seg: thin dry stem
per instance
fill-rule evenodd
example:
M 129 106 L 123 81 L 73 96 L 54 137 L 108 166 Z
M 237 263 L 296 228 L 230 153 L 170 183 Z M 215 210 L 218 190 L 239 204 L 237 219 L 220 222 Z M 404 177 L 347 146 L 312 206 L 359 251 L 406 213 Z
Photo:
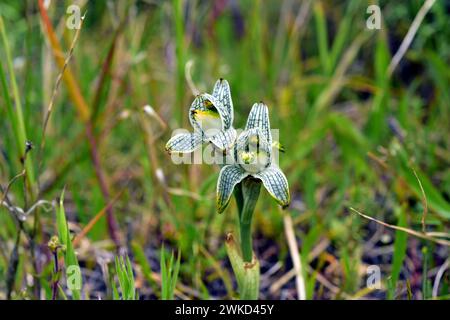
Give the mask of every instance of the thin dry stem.
M 424 208 L 421 220 L 422 228 L 422 232 L 425 233 L 426 233 L 426 218 L 428 211 L 428 205 L 426 196 L 421 182 L 415 170 L 413 169 L 412 169 L 415 176 L 419 184 L 423 198 L 423 202 Z
M 388 75 L 391 76 L 402 58 L 408 49 L 412 42 L 416 33 L 422 22 L 425 16 L 434 4 L 435 0 L 426 0 L 420 9 L 413 21 L 408 31 L 399 48 L 392 59 L 388 67 Z
M 366 215 L 351 207 L 349 209 L 354 212 L 363 217 L 369 220 L 373 221 L 389 228 L 405 232 L 413 236 L 434 242 L 442 245 L 449 246 L 450 246 L 450 241 L 445 240 L 441 239 L 437 239 L 425 233 L 415 231 L 415 230 L 410 229 L 393 225 L 387 223 Z
M 294 266 L 296 277 L 296 283 L 298 299 L 301 300 L 306 300 L 306 296 L 305 283 L 303 276 L 302 266 L 301 259 L 298 247 L 295 236 L 292 219 L 289 214 L 285 214 L 283 219 L 285 232 L 291 256 Z
M 46 132 L 49 120 L 52 113 L 53 109 L 54 102 L 60 86 L 62 78 L 69 63 L 73 55 L 74 49 L 78 39 L 82 26 L 86 12 L 82 18 L 80 26 L 77 30 L 71 44 L 68 55 L 64 62 L 64 64 L 57 78 L 47 110 L 45 117 L 42 131 L 42 135 L 41 144 L 39 152 L 38 162 L 39 170 L 42 165 L 42 158 L 45 147 L 46 137 Z M 39 178 L 38 181 L 39 184 Z

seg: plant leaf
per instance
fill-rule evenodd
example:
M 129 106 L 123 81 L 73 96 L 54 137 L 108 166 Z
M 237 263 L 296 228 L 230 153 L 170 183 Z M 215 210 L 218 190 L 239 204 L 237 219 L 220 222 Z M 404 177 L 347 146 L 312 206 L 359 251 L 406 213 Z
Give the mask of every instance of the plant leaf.
M 57 211 L 57 219 L 58 231 L 61 243 L 66 246 L 65 259 L 66 271 L 69 267 L 74 266 L 80 270 L 79 264 L 73 246 L 69 231 L 65 214 L 64 203 L 63 205 L 64 199 L 64 191 L 63 191 L 60 198 L 60 203 L 59 207 Z M 73 299 L 77 300 L 81 300 L 81 290 L 76 288 L 70 289 L 72 293 Z M 82 284 L 82 280 L 80 277 L 80 287 Z M 80 275 L 81 278 L 81 272 Z
M 227 235 L 225 243 L 227 254 L 230 260 L 231 265 L 237 281 L 240 292 L 240 298 L 247 300 L 247 299 L 254 300 L 258 299 L 259 291 L 260 269 L 258 260 L 257 260 L 254 255 L 252 263 L 245 263 L 240 255 L 238 250 L 237 245 L 232 234 L 231 233 Z

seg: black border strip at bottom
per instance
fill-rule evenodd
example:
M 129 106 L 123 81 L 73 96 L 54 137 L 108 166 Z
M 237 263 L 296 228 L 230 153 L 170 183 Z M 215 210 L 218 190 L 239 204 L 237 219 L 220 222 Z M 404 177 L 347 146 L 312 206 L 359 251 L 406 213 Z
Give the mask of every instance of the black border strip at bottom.
M 382 320 L 393 315 L 392 311 L 397 312 L 404 320 L 411 316 L 418 316 L 422 311 L 424 315 L 430 312 L 436 316 L 440 314 L 444 315 L 448 312 L 450 305 L 449 301 L 370 301 L 366 300 L 354 301 L 99 301 L 0 301 L 0 319 L 6 318 L 7 314 L 20 314 L 24 311 L 40 315 L 56 316 L 55 319 L 65 319 L 67 315 L 74 317 L 93 319 L 92 316 L 97 315 L 103 320 L 106 314 L 112 314 L 114 318 L 123 317 L 127 320 L 138 318 L 146 319 L 278 319 L 284 320 L 290 319 L 322 319 L 317 317 L 326 316 L 364 319 L 369 318 L 376 318 Z

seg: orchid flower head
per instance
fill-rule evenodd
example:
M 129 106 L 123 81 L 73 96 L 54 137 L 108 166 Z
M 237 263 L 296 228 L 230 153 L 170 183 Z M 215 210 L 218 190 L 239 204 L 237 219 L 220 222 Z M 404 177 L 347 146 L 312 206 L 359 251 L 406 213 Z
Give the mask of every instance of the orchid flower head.
M 223 212 L 229 203 L 231 196 L 236 185 L 248 177 L 259 179 L 272 197 L 284 208 L 288 206 L 290 202 L 289 188 L 287 178 L 272 158 L 272 137 L 270 129 L 270 124 L 267 105 L 261 102 L 254 104 L 250 112 L 245 129 L 238 137 L 234 149 L 235 164 L 226 165 L 221 169 L 217 186 L 217 205 L 219 213 Z
M 212 94 L 204 93 L 197 96 L 192 103 L 189 110 L 189 121 L 195 132 L 178 134 L 172 137 L 166 144 L 166 150 L 169 152 L 190 153 L 200 147 L 202 143 L 209 142 L 213 144 L 216 148 L 224 152 L 231 149 L 235 142 L 237 133 L 232 124 L 234 115 L 230 87 L 227 81 L 223 79 L 219 79 L 215 85 Z

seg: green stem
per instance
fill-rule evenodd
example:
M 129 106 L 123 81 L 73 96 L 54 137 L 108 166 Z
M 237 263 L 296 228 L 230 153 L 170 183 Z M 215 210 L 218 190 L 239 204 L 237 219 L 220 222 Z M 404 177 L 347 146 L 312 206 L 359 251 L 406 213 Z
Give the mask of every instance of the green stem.
M 251 262 L 252 258 L 252 243 L 251 230 L 251 226 L 250 222 L 249 224 L 240 223 L 240 231 L 241 249 L 244 261 L 245 262 Z
M 243 203 L 240 214 L 239 227 L 240 225 L 240 244 L 244 262 L 252 262 L 253 253 L 252 246 L 251 224 L 252 224 L 253 213 L 259 196 L 261 183 L 259 181 L 249 178 L 251 179 L 245 179 L 242 183 L 242 193 Z

